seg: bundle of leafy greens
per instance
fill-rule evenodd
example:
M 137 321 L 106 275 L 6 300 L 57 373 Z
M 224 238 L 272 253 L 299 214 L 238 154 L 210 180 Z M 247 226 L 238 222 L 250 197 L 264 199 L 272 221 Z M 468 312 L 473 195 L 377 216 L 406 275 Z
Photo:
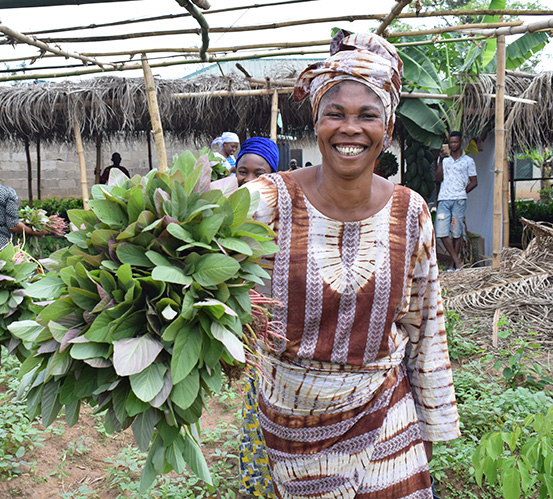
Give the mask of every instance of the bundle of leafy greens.
M 36 312 L 41 307 L 33 304 L 31 298 L 26 296 L 25 289 L 32 281 L 38 277 L 38 264 L 20 247 L 10 243 L 0 250 L 0 345 L 5 346 L 9 353 L 15 353 L 21 361 L 29 355 L 29 351 L 25 347 L 20 339 L 11 335 L 8 329 L 9 325 L 17 321 L 26 320 L 36 317 Z
M 187 465 L 209 485 L 212 480 L 199 447 L 197 425 L 207 397 L 220 390 L 222 365 L 243 365 L 246 359 L 242 326 L 252 320 L 249 290 L 268 275 L 258 262 L 260 258 L 278 251 L 270 228 L 249 218 L 251 201 L 248 189 L 240 189 L 227 196 L 210 185 L 212 165 L 206 153 L 197 158 L 189 151 L 176 158 L 171 170 L 166 173 L 153 171 L 144 177 L 136 176 L 129 180 L 123 175 L 115 178 L 115 185 L 92 187 L 91 211 L 71 210 L 67 213 L 75 230 L 66 235 L 73 245 L 54 254 L 53 271 L 27 289 L 27 294 L 39 300 L 51 299 L 34 320 L 25 320 L 9 325 L 11 333 L 22 340 L 32 353 L 22 365 L 21 373 L 31 417 L 41 415 L 43 424 L 50 425 L 64 406 L 68 425 L 77 423 L 81 402 L 86 401 L 105 414 L 105 425 L 109 432 L 131 427 L 139 449 L 149 451 L 141 482 L 141 490 L 145 491 L 159 474 L 175 470 L 180 473 Z

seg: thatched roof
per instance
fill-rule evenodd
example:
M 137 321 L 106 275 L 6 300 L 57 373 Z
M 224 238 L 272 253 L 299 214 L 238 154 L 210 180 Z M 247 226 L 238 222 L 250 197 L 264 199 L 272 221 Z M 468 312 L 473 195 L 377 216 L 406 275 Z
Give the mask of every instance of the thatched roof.
M 537 75 L 525 74 L 511 75 L 507 74 L 505 80 L 505 95 L 513 97 L 535 101 L 535 104 L 505 100 L 506 134 L 506 145 L 508 153 L 518 150 L 523 150 L 533 147 L 551 146 L 553 142 L 553 129 L 552 125 L 553 107 L 553 72 L 545 72 Z M 464 107 L 462 130 L 466 136 L 474 137 L 495 129 L 495 107 L 496 79 L 495 75 L 463 76 L 462 103 Z
M 77 117 L 84 140 L 93 140 L 100 133 L 105 137 L 120 136 L 131 137 L 151 129 L 143 78 L 100 77 L 77 83 L 59 82 L 0 87 L 0 139 L 9 141 L 40 137 L 41 141 L 61 141 L 72 140 L 73 115 Z M 202 76 L 194 79 L 156 80 L 157 94 L 164 132 L 176 138 L 185 138 L 204 143 L 231 128 L 243 138 L 253 135 L 270 135 L 271 95 L 242 97 L 173 99 L 172 94 L 179 93 L 224 90 L 240 90 L 254 88 L 246 79 L 233 74 L 228 77 Z M 300 138 L 314 134 L 309 103 L 299 105 L 293 102 L 291 95 L 279 95 L 279 107 L 283 123 L 282 133 Z
M 40 138 L 43 142 L 72 140 L 73 116 L 77 117 L 84 140 L 94 140 L 99 134 L 108 139 L 113 136 L 131 138 L 151 129 L 143 78 L 100 77 L 77 83 L 66 82 L 44 83 L 0 87 L 0 140 L 9 141 Z M 205 144 L 225 130 L 235 130 L 242 139 L 255 135 L 270 136 L 271 95 L 218 97 L 208 96 L 184 99 L 174 99 L 172 94 L 226 90 L 249 90 L 257 87 L 248 79 L 231 72 L 226 76 L 201 75 L 195 78 L 172 80 L 156 80 L 158 99 L 164 132 L 172 138 L 181 140 L 185 139 Z M 506 75 L 506 96 L 535 100 L 538 104 L 533 105 L 505 100 L 506 134 L 508 151 L 553 145 L 553 128 L 550 123 L 553 110 L 553 72 L 536 75 Z M 495 75 L 472 76 L 463 77 L 462 103 L 464 108 L 462 129 L 466 137 L 477 137 L 495 128 Z M 295 103 L 290 94 L 279 94 L 279 107 L 283 124 L 282 134 L 300 139 L 313 137 L 313 127 L 309 102 Z

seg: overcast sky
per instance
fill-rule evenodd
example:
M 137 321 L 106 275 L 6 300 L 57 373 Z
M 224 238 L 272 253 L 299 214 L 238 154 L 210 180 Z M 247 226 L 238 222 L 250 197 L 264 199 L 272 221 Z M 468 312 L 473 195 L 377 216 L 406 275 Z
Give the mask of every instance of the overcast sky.
M 20 9 L 5 9 L 0 11 L 0 19 L 3 24 L 19 32 L 25 32 L 73 26 L 79 26 L 186 12 L 175 0 L 140 0 L 136 1 L 73 6 L 47 7 Z M 316 0 L 300 4 L 236 11 L 225 14 L 210 14 L 205 17 L 211 27 L 240 26 L 314 18 L 374 13 L 388 13 L 395 2 L 391 0 L 370 1 L 366 0 Z M 378 21 L 355 21 L 354 23 L 336 22 L 242 33 L 211 33 L 209 46 L 218 47 L 280 41 L 305 41 L 327 39 L 333 26 L 343 27 L 355 31 L 366 31 L 377 26 Z M 201 44 L 200 35 L 180 35 L 99 43 L 60 43 L 61 49 L 73 52 L 132 50 L 154 47 L 197 47 Z M 66 36 L 90 36 L 175 29 L 198 28 L 197 22 L 190 17 L 109 28 L 71 32 Z M 196 66 L 174 66 L 170 68 L 154 68 L 154 74 L 167 78 L 177 78 L 199 68 Z M 38 49 L 19 44 L 16 48 L 0 45 L 0 59 L 38 53 Z M 261 3 L 265 0 L 209 0 L 213 9 L 222 9 L 230 6 Z M 540 69 L 553 71 L 553 45 L 552 41 Z M 59 64 L 61 60 L 51 58 L 34 63 L 41 66 Z M 108 74 L 127 76 L 141 76 L 141 71 Z M 553 9 L 553 0 L 540 0 L 548 8 Z M 39 35 L 39 37 L 58 37 L 66 34 Z M 432 19 L 426 19 L 427 26 L 432 24 Z

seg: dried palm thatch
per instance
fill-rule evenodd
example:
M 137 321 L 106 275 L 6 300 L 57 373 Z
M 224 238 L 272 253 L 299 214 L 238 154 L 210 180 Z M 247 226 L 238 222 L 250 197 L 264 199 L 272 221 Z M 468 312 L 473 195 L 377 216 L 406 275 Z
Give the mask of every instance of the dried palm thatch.
M 71 141 L 73 118 L 77 118 L 84 140 L 94 140 L 99 133 L 106 137 L 123 136 L 131 139 L 137 134 L 151 130 L 143 79 L 135 78 L 101 77 L 77 83 L 61 82 L 24 85 L 12 87 L 0 87 L 0 140 L 9 141 L 39 138 L 44 142 Z M 271 118 L 271 95 L 241 97 L 217 98 L 210 97 L 181 100 L 172 98 L 174 93 L 251 89 L 251 85 L 245 78 L 232 74 L 224 77 L 204 76 L 191 79 L 156 80 L 158 99 L 164 130 L 172 139 L 185 139 L 206 144 L 226 130 L 234 130 L 243 138 L 253 135 L 269 135 Z M 284 127 L 281 133 L 302 139 L 313 135 L 312 119 L 309 105 L 297 105 L 289 95 L 282 95 L 278 101 Z
M 507 120 L 506 127 L 510 131 L 508 138 L 513 144 L 508 144 L 509 148 L 514 146 L 521 150 L 526 150 L 541 144 L 553 145 L 553 128 L 552 124 L 553 108 L 553 72 L 547 72 L 536 76 L 520 96 L 520 97 L 536 101 L 538 104 L 531 106 L 518 102 L 514 104 Z
M 466 137 L 478 137 L 493 129 L 495 117 L 496 75 L 482 74 L 484 75 L 459 75 L 462 91 L 460 101 L 463 107 L 462 131 Z M 512 97 L 524 97 L 527 90 L 533 83 L 535 79 L 531 76 L 520 76 L 506 75 L 505 82 L 505 95 Z M 513 115 L 513 109 L 523 107 L 529 114 L 543 112 L 542 101 L 537 99 L 538 105 L 531 105 L 513 102 L 505 99 L 505 116 L 512 120 L 517 120 L 518 126 L 525 127 L 527 123 L 519 123 L 517 115 Z M 511 152 L 511 147 L 518 147 L 518 139 L 512 126 L 506 126 L 507 150 Z M 549 95 L 545 105 L 553 99 L 553 91 L 550 86 Z M 553 109 L 549 106 L 549 112 Z M 553 73 L 543 73 L 549 75 Z
M 525 230 L 531 231 L 534 236 L 524 251 L 514 248 L 504 248 L 501 253 L 501 265 L 496 270 L 490 267 L 469 269 L 441 277 L 443 287 L 447 290 L 445 302 L 446 308 L 457 311 L 463 316 L 473 316 L 479 313 L 491 319 L 497 310 L 514 322 L 525 326 L 553 340 L 553 225 L 543 222 L 537 222 L 521 219 L 525 226 Z

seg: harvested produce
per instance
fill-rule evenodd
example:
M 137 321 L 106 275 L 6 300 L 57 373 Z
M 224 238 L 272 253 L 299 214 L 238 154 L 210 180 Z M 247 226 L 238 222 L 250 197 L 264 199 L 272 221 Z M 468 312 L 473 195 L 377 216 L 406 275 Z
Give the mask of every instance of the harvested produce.
M 40 310 L 40 306 L 34 305 L 29 297 L 25 293 L 25 288 L 34 280 L 38 278 L 37 270 L 39 265 L 20 247 L 10 243 L 0 250 L 0 345 L 4 346 L 10 354 L 15 353 L 21 361 L 29 355 L 29 351 L 24 346 L 19 338 L 12 336 L 8 329 L 9 325 L 17 321 L 31 319 L 36 316 L 36 311 Z
M 210 185 L 212 164 L 206 153 L 198 158 L 188 151 L 175 159 L 172 169 L 166 173 L 153 171 L 144 177 L 115 176 L 115 185 L 92 187 L 91 211 L 69 210 L 68 215 L 75 230 L 66 235 L 73 245 L 54 254 L 50 273 L 27 289 L 28 295 L 40 300 L 53 299 L 33 320 L 20 321 L 9 326 L 11 333 L 22 340 L 32 353 L 21 366 L 22 383 L 27 392 L 28 408 L 32 418 L 40 414 L 44 425 L 51 425 L 63 406 L 68 425 L 76 424 L 82 402 L 88 402 L 105 415 L 105 428 L 111 432 L 131 427 L 140 450 L 149 450 L 141 481 L 141 490 L 145 491 L 159 474 L 175 470 L 181 474 L 187 465 L 209 485 L 211 478 L 199 446 L 197 426 L 207 398 L 221 389 L 223 366 L 243 366 L 246 360 L 242 326 L 253 319 L 249 290 L 268 275 L 258 262 L 261 257 L 274 253 L 279 249 L 272 241 L 274 234 L 269 227 L 250 218 L 251 201 L 248 189 L 240 189 L 227 196 Z
M 418 142 L 411 139 L 407 142 L 409 144 L 404 153 L 405 161 L 405 165 L 404 184 L 408 187 L 416 191 L 425 198 L 430 197 L 434 191 L 434 181 L 431 169 L 434 160 L 434 156 L 429 148 Z

